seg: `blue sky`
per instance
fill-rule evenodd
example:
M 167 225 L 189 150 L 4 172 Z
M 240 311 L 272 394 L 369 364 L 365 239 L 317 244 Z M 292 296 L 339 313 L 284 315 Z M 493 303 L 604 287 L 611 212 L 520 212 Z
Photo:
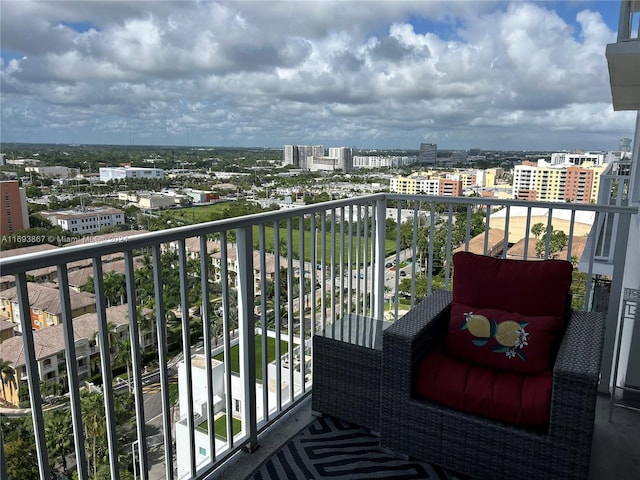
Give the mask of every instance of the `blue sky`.
M 632 136 L 635 116 L 628 112 L 613 112 L 604 51 L 607 43 L 615 42 L 620 3 L 616 1 L 472 1 L 372 1 L 250 1 L 51 1 L 3 0 L 0 4 L 0 138 L 1 142 L 136 144 L 211 146 L 280 146 L 291 143 L 366 148 L 417 148 L 421 142 L 436 142 L 441 148 L 610 150 L 617 148 L 619 138 Z

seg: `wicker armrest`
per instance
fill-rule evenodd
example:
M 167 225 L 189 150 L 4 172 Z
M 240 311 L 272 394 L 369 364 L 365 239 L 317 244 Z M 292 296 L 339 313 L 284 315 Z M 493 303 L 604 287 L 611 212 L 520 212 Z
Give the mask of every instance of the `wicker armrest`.
M 597 382 L 599 376 L 605 327 L 605 319 L 604 314 L 592 312 L 573 311 L 560 346 L 554 367 L 554 377 L 570 376 L 579 378 L 588 383 Z
M 394 394 L 401 392 L 408 399 L 412 393 L 412 379 L 415 372 L 417 362 L 424 357 L 434 343 L 446 329 L 446 321 L 448 320 L 452 295 L 451 291 L 437 291 L 422 301 L 396 322 L 383 332 L 383 377 L 382 386 L 384 398 L 386 389 L 394 390 Z
M 566 436 L 568 440 L 576 442 L 578 435 L 590 443 L 593 426 L 597 388 L 599 380 L 605 327 L 605 315 L 600 313 L 573 311 L 559 349 L 553 371 L 553 384 L 550 425 L 550 434 Z

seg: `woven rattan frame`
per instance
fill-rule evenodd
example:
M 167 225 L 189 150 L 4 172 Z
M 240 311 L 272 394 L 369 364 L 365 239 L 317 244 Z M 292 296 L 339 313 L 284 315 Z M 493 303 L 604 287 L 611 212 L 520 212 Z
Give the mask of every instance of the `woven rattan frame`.
M 381 445 L 394 451 L 434 463 L 477 479 L 545 479 L 586 479 L 588 474 L 594 425 L 596 398 L 604 334 L 605 318 L 603 314 L 572 311 L 554 366 L 550 425 L 544 431 L 512 425 L 457 411 L 414 396 L 413 379 L 419 362 L 434 344 L 444 339 L 452 294 L 444 291 L 432 294 L 384 332 L 381 392 L 381 420 L 380 431 Z

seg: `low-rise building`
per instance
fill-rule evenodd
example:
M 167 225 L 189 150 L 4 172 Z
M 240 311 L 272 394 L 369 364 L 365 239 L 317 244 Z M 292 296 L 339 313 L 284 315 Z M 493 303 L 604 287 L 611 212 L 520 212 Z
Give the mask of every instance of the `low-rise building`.
M 161 179 L 164 175 L 164 169 L 154 168 L 132 167 L 126 166 L 128 167 L 101 167 L 99 170 L 101 182 L 107 182 L 111 180 L 121 180 L 130 178 L 149 179 Z
M 59 290 L 50 286 L 29 282 L 27 286 L 30 308 L 30 323 L 33 330 L 45 329 L 62 323 L 62 311 Z M 21 314 L 18 304 L 17 288 L 14 287 L 0 292 L 0 311 L 5 320 L 12 322 L 20 333 L 22 331 Z M 95 295 L 85 292 L 78 293 L 70 290 L 71 314 L 72 318 L 88 313 L 96 311 L 96 304 Z
M 66 368 L 64 336 L 63 325 L 58 325 L 45 330 L 33 331 L 33 339 L 39 376 L 42 381 L 52 381 L 63 382 L 62 373 Z M 99 357 L 99 349 L 97 341 L 98 329 L 97 313 L 89 313 L 73 319 L 73 324 L 75 351 L 79 379 L 84 380 L 99 371 L 99 364 L 93 360 Z M 26 385 L 27 377 L 25 366 L 24 342 L 21 336 L 6 339 L 2 344 L 2 359 L 10 364 L 13 370 L 12 378 L 5 378 L 6 389 L 0 389 L 0 399 L 7 403 L 15 406 L 19 405 L 20 389 Z M 122 341 L 129 337 L 129 327 L 128 304 L 106 308 L 106 319 L 112 330 L 112 357 L 121 344 L 114 339 Z M 140 345 L 144 351 L 153 347 L 155 343 L 154 326 L 151 320 L 148 325 L 140 330 Z M 143 318 L 150 318 L 152 312 L 148 309 L 142 309 Z
M 124 213 L 118 209 L 105 207 L 103 208 L 86 208 L 48 212 L 40 212 L 40 215 L 49 220 L 54 226 L 58 226 L 67 231 L 84 235 L 95 233 L 105 228 L 117 225 L 121 225 L 125 223 Z

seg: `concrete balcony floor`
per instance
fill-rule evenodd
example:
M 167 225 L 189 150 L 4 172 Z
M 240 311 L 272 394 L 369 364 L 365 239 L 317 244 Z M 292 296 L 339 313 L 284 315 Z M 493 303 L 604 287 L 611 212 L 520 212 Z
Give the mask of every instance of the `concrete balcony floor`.
M 596 419 L 589 480 L 635 480 L 640 478 L 640 412 L 618 407 L 614 408 L 613 423 L 609 423 L 609 398 L 600 395 L 597 400 Z M 311 407 L 311 398 L 307 397 L 260 438 L 260 447 L 253 453 L 241 452 L 230 460 L 218 471 L 208 477 L 208 480 L 237 480 L 246 478 L 266 459 L 272 455 L 294 435 L 315 419 Z

